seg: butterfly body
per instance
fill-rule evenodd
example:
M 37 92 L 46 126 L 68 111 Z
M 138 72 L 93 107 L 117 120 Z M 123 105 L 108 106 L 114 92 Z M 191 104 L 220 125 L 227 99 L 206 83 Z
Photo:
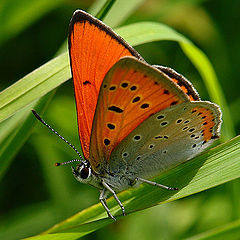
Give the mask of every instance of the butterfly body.
M 82 169 L 87 167 L 85 165 L 79 164 L 76 168 L 72 168 L 73 174 L 75 177 L 79 182 L 88 184 L 101 190 L 105 189 L 102 183 L 104 182 L 110 186 L 115 192 L 120 192 L 129 188 L 136 184 L 135 177 L 132 175 L 127 171 L 123 169 L 118 169 L 121 171 L 115 171 L 111 172 L 105 171 L 100 174 L 95 173 L 90 167 L 91 166 L 88 167 L 89 175 L 85 175 L 88 177 L 85 177 L 81 176 Z
M 81 163 L 72 168 L 73 175 L 79 181 L 93 186 L 100 189 L 100 195 L 99 199 L 110 218 L 114 219 L 106 203 L 107 195 L 112 194 L 125 215 L 125 210 L 116 193 L 137 185 L 143 182 L 169 190 L 177 190 L 148 180 L 192 158 L 204 150 L 214 141 L 219 138 L 221 122 L 221 111 L 216 104 L 201 100 L 197 92 L 189 81 L 172 69 L 161 66 L 147 64 L 144 60 L 134 49 L 102 22 L 82 10 L 77 10 L 71 19 L 69 37 L 69 51 L 76 103 L 79 134 L 84 157 L 70 144 L 64 138 L 60 136 L 65 141 L 78 153 Z M 48 127 L 59 136 L 53 129 L 42 120 L 41 121 Z M 41 118 L 34 113 L 39 120 Z

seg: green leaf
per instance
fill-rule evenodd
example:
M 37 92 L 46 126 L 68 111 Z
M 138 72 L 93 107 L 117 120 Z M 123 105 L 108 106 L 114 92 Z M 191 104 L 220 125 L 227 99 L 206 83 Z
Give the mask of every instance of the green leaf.
M 240 220 L 238 220 L 233 222 L 232 222 L 219 227 L 215 228 L 203 233 L 197 235 L 186 239 L 187 240 L 220 240 L 218 239 L 238 240 L 240 235 Z
M 126 0 L 122 0 L 120 1 L 115 1 L 109 12 L 107 14 L 105 18 L 104 16 L 104 23 L 113 28 L 119 25 L 133 12 L 144 3 L 144 0 L 130 0 L 132 1 Z M 103 6 L 103 5 L 106 1 L 100 0 L 102 1 L 97 1 L 93 4 L 89 10 L 89 11 L 92 15 L 96 15 L 98 12 L 97 7 Z M 118 10 L 121 9 L 120 11 Z
M 186 42 L 190 43 L 190 41 L 182 35 L 171 28 L 164 24 L 153 22 L 139 22 L 141 23 L 136 23 L 117 28 L 115 31 L 126 40 L 129 44 L 134 46 L 150 42 L 162 40 L 167 40 L 181 42 Z
M 31 106 L 25 108 L 18 114 L 14 116 L 10 119 L 2 123 L 0 127 L 1 136 L 0 137 L 0 160 L 1 164 L 0 173 L 0 178 L 1 180 L 6 171 L 12 162 L 13 158 L 18 151 L 29 136 L 30 132 L 28 128 L 28 127 L 30 123 L 31 119 L 27 119 L 28 113 L 30 110 Z
M 14 157 L 30 135 L 33 127 L 36 120 L 33 116 L 31 111 L 33 108 L 38 109 L 41 114 L 41 110 L 46 108 L 48 104 L 50 99 L 52 98 L 53 94 L 49 94 L 41 98 L 39 102 L 34 102 L 23 109 L 9 119 L 8 119 L 0 125 L 0 161 L 1 165 L 0 172 L 0 179 L 2 179 L 8 168 L 12 162 Z
M 55 8 L 63 2 L 63 0 L 23 0 L 19 1 L 11 0 L 6 0 L 1 2 L 0 13 L 0 45 L 7 40 L 12 37 L 13 37 L 33 23 L 35 21 L 48 12 Z
M 40 201 L 39 203 L 33 202 L 31 204 L 27 204 L 18 208 L 14 212 L 10 211 L 4 220 L 0 223 L 0 238 L 5 240 L 10 239 L 23 239 L 26 235 L 29 236 L 33 235 L 37 232 L 39 232 L 43 229 L 45 229 L 50 226 L 54 224 L 58 219 L 58 215 L 56 214 L 56 210 L 52 201 Z
M 222 134 L 225 140 L 232 138 L 235 134 L 233 125 L 230 114 L 230 111 L 224 96 L 223 92 L 219 83 L 215 72 L 211 64 L 206 55 L 189 40 L 185 37 L 179 33 L 167 26 L 163 24 L 150 22 L 143 22 L 139 23 L 133 24 L 119 28 L 116 31 L 119 35 L 124 37 L 130 44 L 134 45 L 138 45 L 149 42 L 163 40 L 177 41 L 180 45 L 183 51 L 193 64 L 199 72 L 207 88 L 209 94 L 213 102 L 217 103 L 220 107 L 223 112 L 223 121 Z
M 32 240 L 30 239 L 39 240 L 60 240 L 58 239 L 65 240 L 72 240 L 79 239 L 79 233 L 62 233 L 58 234 L 44 235 L 40 235 L 35 237 L 25 238 L 26 239 L 27 239 Z
M 24 107 L 43 96 L 67 80 L 71 78 L 71 75 L 69 65 L 68 55 L 69 54 L 65 53 L 50 61 L 34 71 L 24 77 L 8 88 L 1 92 L 0 97 L 0 122 L 6 119 Z
M 240 136 L 237 137 L 206 152 L 160 176 L 155 179 L 156 181 L 166 185 L 178 187 L 180 189 L 178 192 L 172 191 L 168 191 L 151 186 L 143 183 L 139 188 L 125 191 L 119 194 L 119 198 L 125 207 L 127 214 L 128 214 L 163 203 L 168 202 L 194 194 L 216 186 L 240 177 Z M 112 220 L 108 218 L 101 204 L 99 203 L 81 212 L 54 226 L 42 234 L 28 239 L 47 239 L 46 236 L 50 239 L 59 239 L 63 237 L 71 239 L 76 239 L 77 237 L 81 237 L 113 222 Z M 107 201 L 111 211 L 118 219 L 122 218 L 120 209 L 115 200 L 111 197 Z M 74 233 L 77 235 L 70 235 Z
M 180 45 L 185 53 L 196 67 L 201 75 L 206 87 L 210 97 L 212 101 L 216 103 L 220 106 L 223 113 L 223 121 L 222 134 L 223 138 L 222 139 L 223 141 L 231 138 L 235 136 L 234 125 L 231 117 L 230 110 L 228 106 L 222 89 L 219 83 L 215 72 L 210 62 L 205 54 L 193 45 L 188 43 L 182 42 L 181 41 Z
M 112 7 L 112 5 L 117 1 L 115 0 L 107 0 L 103 6 L 98 12 L 96 15 L 96 18 L 100 19 L 98 20 L 103 20 L 105 17 L 109 12 L 109 11 Z

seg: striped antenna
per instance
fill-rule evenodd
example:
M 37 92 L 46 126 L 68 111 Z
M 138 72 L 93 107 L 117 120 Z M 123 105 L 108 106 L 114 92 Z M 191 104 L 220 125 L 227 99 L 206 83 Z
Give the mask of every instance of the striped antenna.
M 75 162 L 83 162 L 79 159 L 72 159 L 74 160 L 70 160 L 65 162 L 58 163 L 60 162 L 55 163 L 55 166 L 60 166 L 69 164 Z
M 32 112 L 36 118 L 48 128 L 54 133 L 61 139 L 66 143 L 77 153 L 80 158 L 79 160 L 77 159 L 73 159 L 75 160 L 68 161 L 70 164 L 70 162 L 74 162 L 78 160 L 79 161 L 87 164 L 87 163 L 82 156 L 78 150 L 69 142 L 56 131 L 49 125 L 39 116 L 35 110 L 32 110 Z M 54 165 L 58 166 L 66 164 L 65 163 L 57 163 Z M 67 161 L 66 163 L 67 164 Z

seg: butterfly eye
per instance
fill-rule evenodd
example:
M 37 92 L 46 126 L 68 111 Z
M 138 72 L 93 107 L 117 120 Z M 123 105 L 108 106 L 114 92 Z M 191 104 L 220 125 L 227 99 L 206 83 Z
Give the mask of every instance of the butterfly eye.
M 89 168 L 87 167 L 85 167 L 81 169 L 80 173 L 80 177 L 83 179 L 87 179 L 90 175 L 90 173 L 91 173 Z

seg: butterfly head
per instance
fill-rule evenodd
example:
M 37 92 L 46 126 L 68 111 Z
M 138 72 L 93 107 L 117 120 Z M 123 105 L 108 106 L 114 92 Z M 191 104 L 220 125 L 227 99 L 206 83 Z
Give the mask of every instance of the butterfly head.
M 100 182 L 98 178 L 94 173 L 92 170 L 90 163 L 88 161 L 84 161 L 77 165 L 75 169 L 72 165 L 72 168 L 71 166 L 72 172 L 77 181 L 94 186 L 98 188 L 101 188 Z
M 88 179 L 91 178 L 92 172 L 91 167 L 89 163 L 90 162 L 80 162 L 82 163 L 78 164 L 76 168 L 72 167 L 71 166 L 73 174 L 77 180 L 81 182 L 86 183 L 90 180 Z

